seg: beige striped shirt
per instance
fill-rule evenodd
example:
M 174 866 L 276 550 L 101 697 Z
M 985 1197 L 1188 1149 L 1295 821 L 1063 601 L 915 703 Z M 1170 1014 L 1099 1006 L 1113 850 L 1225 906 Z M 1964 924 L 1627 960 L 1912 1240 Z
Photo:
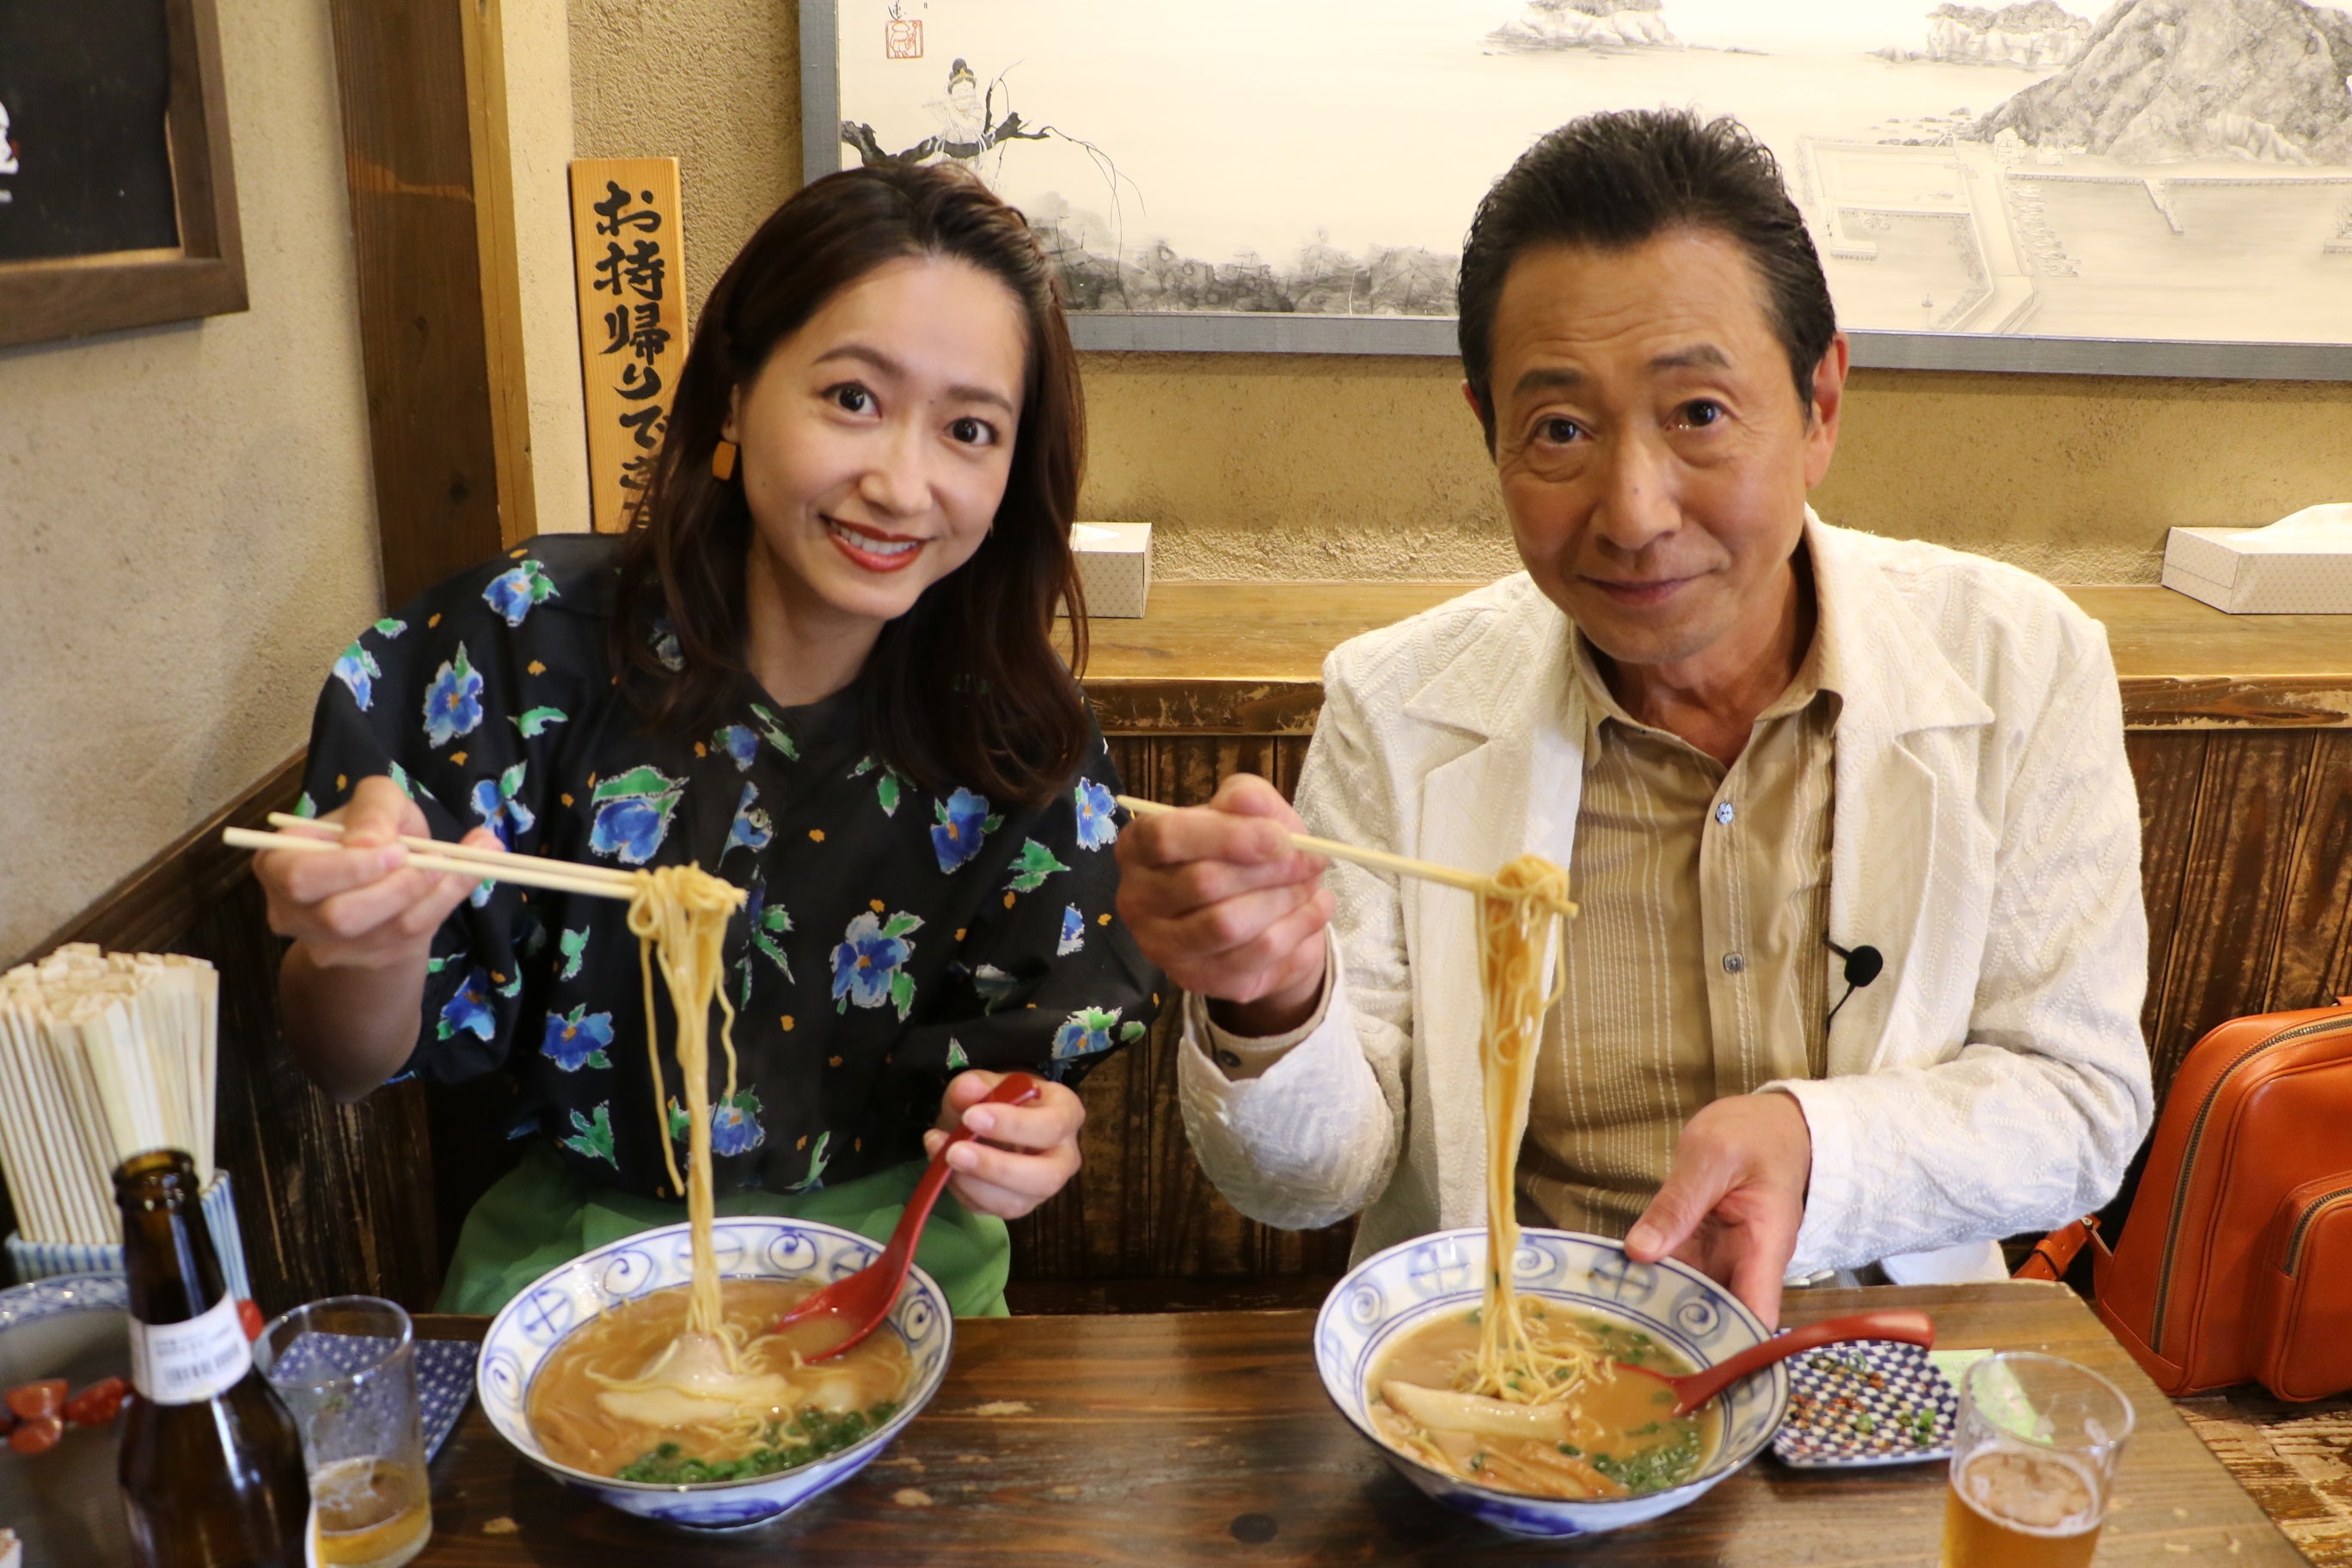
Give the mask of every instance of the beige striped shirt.
M 1591 717 L 1585 741 L 1583 786 L 1570 871 L 1581 914 L 1568 926 L 1563 998 L 1548 1015 L 1517 1176 L 1522 1220 L 1622 1237 L 1667 1174 L 1681 1126 L 1713 1098 L 1748 1093 L 1771 1079 L 1823 1077 L 1832 958 L 1827 947 L 1835 725 L 1841 703 L 1837 655 L 1822 619 L 1795 680 L 1755 721 L 1747 747 L 1728 768 L 1678 737 L 1634 720 L 1610 691 L 1580 632 L 1574 638 L 1574 667 Z

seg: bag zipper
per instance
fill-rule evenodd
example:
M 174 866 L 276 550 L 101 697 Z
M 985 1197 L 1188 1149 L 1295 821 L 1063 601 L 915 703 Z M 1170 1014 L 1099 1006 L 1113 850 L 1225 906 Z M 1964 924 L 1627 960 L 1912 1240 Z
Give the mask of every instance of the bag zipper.
M 2352 1028 L 2352 1018 L 2340 1015 L 2289 1028 L 2250 1046 L 2219 1075 L 2198 1110 L 2183 1152 L 2160 1261 L 2156 1300 L 2148 1343 L 2161 1355 L 2176 1251 L 2186 1200 L 2195 1166 L 2195 1161 L 2208 1119 L 2230 1078 L 2254 1057 L 2271 1047 L 2315 1034 Z
M 2300 1252 L 2308 1232 L 2315 1219 L 2331 1205 L 2352 1196 L 2352 1184 L 2321 1195 L 2307 1206 L 2298 1218 L 2291 1235 L 2285 1254 L 2284 1273 L 2292 1279 L 2296 1273 Z

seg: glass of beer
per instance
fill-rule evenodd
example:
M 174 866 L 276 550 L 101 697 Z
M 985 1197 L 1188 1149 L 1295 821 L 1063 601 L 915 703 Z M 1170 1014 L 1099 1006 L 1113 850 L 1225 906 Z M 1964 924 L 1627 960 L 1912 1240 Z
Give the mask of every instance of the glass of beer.
M 412 1325 L 401 1306 L 374 1297 L 349 1296 L 322 1300 L 273 1320 L 254 1347 L 257 1362 L 300 1428 L 311 1496 L 311 1562 L 343 1568 L 400 1568 L 420 1553 L 431 1536 L 431 1516 Z
M 2114 1471 L 2135 1419 L 2130 1401 L 2105 1378 L 2062 1359 L 2028 1352 L 2000 1352 L 1976 1363 L 1962 1379 L 1960 1409 L 1955 1429 L 1942 1555 L 1943 1568 L 2085 1568 L 2091 1562 L 2110 1500 Z

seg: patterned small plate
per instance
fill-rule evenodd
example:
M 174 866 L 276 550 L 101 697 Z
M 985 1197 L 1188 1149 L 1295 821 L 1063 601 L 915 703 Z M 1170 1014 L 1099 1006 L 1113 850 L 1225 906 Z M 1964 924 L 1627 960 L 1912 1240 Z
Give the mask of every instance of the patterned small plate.
M 1792 1385 L 1788 1412 L 1772 1442 L 1773 1453 L 1785 1464 L 1799 1468 L 1885 1466 L 1948 1458 L 1959 1401 L 1954 1387 L 1920 1346 L 1893 1342 L 1862 1342 L 1825 1347 L 1788 1361 Z

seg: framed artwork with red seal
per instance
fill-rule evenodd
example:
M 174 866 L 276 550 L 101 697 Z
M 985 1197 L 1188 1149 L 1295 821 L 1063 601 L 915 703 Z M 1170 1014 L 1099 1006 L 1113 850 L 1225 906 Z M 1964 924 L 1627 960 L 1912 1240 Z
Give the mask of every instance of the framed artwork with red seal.
M 2237 0 L 2174 16 L 2168 0 L 2042 0 L 1996 10 L 1864 0 L 1827 7 L 1699 0 L 1188 0 L 1181 6 L 1103 5 L 1093 0 L 801 0 L 804 174 L 886 162 L 961 163 L 1023 210 L 1060 266 L 1077 343 L 1087 349 L 1454 354 L 1455 276 L 1464 235 L 1480 195 L 1538 137 L 1585 112 L 1674 105 L 1736 118 L 1773 153 L 1814 241 L 1858 365 L 1906 368 L 2352 380 L 2352 9 L 2339 0 Z

